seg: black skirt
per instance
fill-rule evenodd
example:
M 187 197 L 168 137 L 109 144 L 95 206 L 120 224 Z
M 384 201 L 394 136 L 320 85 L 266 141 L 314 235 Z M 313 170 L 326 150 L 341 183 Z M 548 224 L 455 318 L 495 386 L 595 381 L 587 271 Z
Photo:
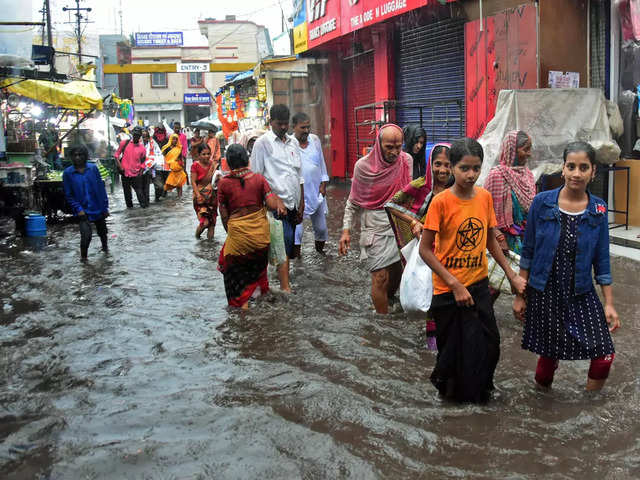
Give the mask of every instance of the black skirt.
M 453 293 L 449 293 L 433 296 L 431 312 L 436 324 L 436 338 L 438 350 L 436 364 L 431 376 L 431 381 L 443 396 L 457 401 L 481 403 L 486 402 L 493 387 L 493 377 L 500 355 L 500 337 L 495 318 L 487 278 L 466 288 L 476 304 L 472 307 L 461 307 L 456 304 Z

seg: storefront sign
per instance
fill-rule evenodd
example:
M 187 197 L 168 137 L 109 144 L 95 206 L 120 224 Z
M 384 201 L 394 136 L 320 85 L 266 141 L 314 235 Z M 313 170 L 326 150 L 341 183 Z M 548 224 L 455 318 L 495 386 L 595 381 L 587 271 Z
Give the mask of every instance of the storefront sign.
M 210 72 L 210 63 L 186 63 L 178 62 L 176 69 L 180 73 L 204 72 Z
M 343 3 L 341 15 L 342 15 L 342 34 L 350 33 L 361 28 L 366 27 L 423 6 L 427 4 L 426 0 L 354 0 Z
M 342 35 L 340 10 L 341 8 L 341 2 L 346 0 L 307 0 L 307 10 L 306 15 L 307 21 L 308 43 L 308 48 L 312 48 Z
M 264 77 L 260 77 L 257 81 L 257 96 L 258 100 L 262 102 L 266 101 L 267 96 L 266 85 L 266 80 Z
M 211 96 L 207 93 L 184 93 L 184 99 L 183 103 L 186 105 L 211 105 Z
M 317 46 L 338 37 L 429 4 L 430 0 L 294 0 L 294 50 L 296 54 Z
M 135 40 L 136 46 L 141 47 L 173 46 L 183 46 L 183 32 L 139 32 L 135 34 Z

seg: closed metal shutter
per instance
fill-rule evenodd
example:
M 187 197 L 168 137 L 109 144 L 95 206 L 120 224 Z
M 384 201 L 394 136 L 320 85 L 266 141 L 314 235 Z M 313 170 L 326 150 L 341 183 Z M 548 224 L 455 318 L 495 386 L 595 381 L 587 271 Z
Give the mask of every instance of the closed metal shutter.
M 609 98 L 609 70 L 608 66 L 609 60 L 609 29 L 610 5 L 608 0 L 593 0 L 590 5 L 590 87 L 602 89 L 606 97 Z
M 373 53 L 368 53 L 349 60 L 345 66 L 346 98 L 347 135 L 347 169 L 346 176 L 351 178 L 355 163 L 362 155 L 362 149 L 368 146 L 363 143 L 358 144 L 357 138 L 361 139 L 371 137 L 371 127 L 365 126 L 359 126 L 356 133 L 355 107 L 371 104 L 375 102 L 374 64 Z M 358 113 L 358 122 L 362 123 L 374 119 L 373 111 L 366 110 Z
M 464 71 L 465 60 L 464 41 L 464 21 L 460 19 L 447 19 L 399 32 L 399 55 L 397 63 L 396 92 L 398 103 L 396 114 L 397 121 L 402 126 L 409 124 L 422 124 L 427 133 L 429 144 L 441 141 L 448 141 L 463 136 L 465 131 L 464 119 L 465 84 Z M 439 105 L 433 105 L 441 102 L 447 103 Z

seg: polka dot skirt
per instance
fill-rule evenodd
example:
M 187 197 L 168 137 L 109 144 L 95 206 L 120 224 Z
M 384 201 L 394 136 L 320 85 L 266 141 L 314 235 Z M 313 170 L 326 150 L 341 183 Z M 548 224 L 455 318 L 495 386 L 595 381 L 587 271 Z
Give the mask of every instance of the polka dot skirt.
M 571 215 L 561 212 L 561 234 L 552 269 L 543 293 L 529 287 L 525 323 L 522 344 L 522 348 L 546 357 L 563 360 L 591 359 L 614 353 L 614 348 L 602 305 L 593 286 L 587 294 L 574 295 L 575 277 L 575 255 L 577 244 L 577 227 L 582 215 Z

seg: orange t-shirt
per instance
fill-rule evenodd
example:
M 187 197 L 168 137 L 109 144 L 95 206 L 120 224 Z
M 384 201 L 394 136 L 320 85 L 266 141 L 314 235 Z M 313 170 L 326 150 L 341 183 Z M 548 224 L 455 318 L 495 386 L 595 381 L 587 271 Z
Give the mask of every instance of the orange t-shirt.
M 466 200 L 460 199 L 448 189 L 437 195 L 433 199 L 426 216 L 424 228 L 436 232 L 435 255 L 445 268 L 465 286 L 471 285 L 489 276 L 486 252 L 488 229 L 496 226 L 496 219 L 491 194 L 486 190 L 480 187 L 475 187 L 475 195 L 472 199 Z M 434 296 L 452 291 L 441 278 L 434 273 L 433 277 L 434 289 Z

